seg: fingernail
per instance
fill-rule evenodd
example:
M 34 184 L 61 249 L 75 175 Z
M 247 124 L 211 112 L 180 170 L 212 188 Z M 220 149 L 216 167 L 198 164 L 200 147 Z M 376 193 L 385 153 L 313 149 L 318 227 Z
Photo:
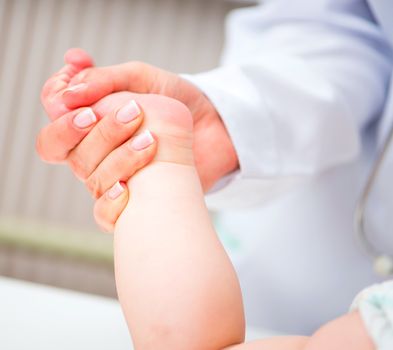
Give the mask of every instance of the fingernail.
M 107 191 L 107 195 L 109 199 L 113 200 L 119 197 L 125 190 L 125 188 L 121 185 L 119 181 L 115 183 L 112 188 Z
M 123 123 L 127 123 L 135 119 L 141 112 L 141 111 L 135 100 L 131 100 L 116 113 L 116 116 L 117 120 Z
M 90 126 L 96 122 L 97 120 L 96 116 L 91 108 L 89 108 L 84 110 L 78 114 L 74 117 L 73 122 L 78 128 L 86 128 Z
M 75 85 L 68 88 L 63 92 L 63 94 L 69 92 L 76 92 L 85 88 L 86 86 L 87 88 L 87 84 L 85 83 L 82 83 Z
M 134 138 L 130 143 L 130 146 L 132 150 L 138 151 L 142 150 L 153 144 L 154 140 L 153 136 L 152 135 L 149 130 L 145 130 Z

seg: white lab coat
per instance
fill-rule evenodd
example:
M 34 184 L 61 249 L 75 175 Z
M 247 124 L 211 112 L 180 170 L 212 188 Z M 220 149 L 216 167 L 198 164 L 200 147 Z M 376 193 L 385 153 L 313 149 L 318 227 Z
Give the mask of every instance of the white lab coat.
M 353 235 L 352 224 L 353 212 L 372 160 L 375 156 L 376 130 L 374 121 L 378 120 L 380 138 L 393 116 L 393 107 L 382 119 L 393 62 L 393 2 L 386 0 L 269 0 L 262 5 L 234 11 L 228 18 L 227 39 L 221 66 L 213 71 L 186 77 L 202 89 L 219 111 L 238 153 L 240 170 L 220 182 L 207 199 L 212 208 L 225 210 L 218 218 L 219 229 L 223 233 L 240 278 L 245 299 L 246 314 L 249 324 L 292 333 L 309 333 L 324 322 L 346 312 L 355 294 L 364 287 L 379 280 L 373 272 L 370 260 L 357 247 Z

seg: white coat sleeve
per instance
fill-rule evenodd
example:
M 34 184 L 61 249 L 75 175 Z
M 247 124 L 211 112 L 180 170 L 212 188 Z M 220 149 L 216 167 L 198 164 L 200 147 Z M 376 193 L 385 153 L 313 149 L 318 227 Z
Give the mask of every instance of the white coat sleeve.
M 229 16 L 227 24 L 227 40 L 220 67 L 211 71 L 185 77 L 201 89 L 215 106 L 228 130 L 239 158 L 240 170 L 222 180 L 208 196 L 208 202 L 212 208 L 233 208 L 254 205 L 275 197 L 292 186 L 328 169 L 352 160 L 359 154 L 361 130 L 380 113 L 385 100 L 392 60 L 392 51 L 364 0 L 270 0 L 261 5 L 235 11 Z

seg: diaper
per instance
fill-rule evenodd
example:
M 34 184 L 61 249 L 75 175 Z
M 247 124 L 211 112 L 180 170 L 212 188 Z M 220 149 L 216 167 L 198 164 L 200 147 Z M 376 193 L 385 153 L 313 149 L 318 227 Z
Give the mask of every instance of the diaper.
M 355 299 L 351 307 L 351 311 L 358 310 L 371 337 L 375 345 L 377 350 L 393 350 L 393 281 L 389 281 L 384 283 L 372 286 L 362 291 Z

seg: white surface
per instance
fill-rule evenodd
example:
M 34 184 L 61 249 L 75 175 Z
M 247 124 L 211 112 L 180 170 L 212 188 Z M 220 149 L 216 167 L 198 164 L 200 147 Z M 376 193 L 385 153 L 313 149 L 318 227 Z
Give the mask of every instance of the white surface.
M 119 305 L 115 300 L 98 297 L 4 278 L 0 277 L 0 350 L 29 350 L 34 349 L 45 350 L 49 349 L 64 350 L 92 349 L 97 350 L 130 350 L 132 346 L 126 325 Z
M 5 350 L 54 350 L 88 350 L 92 349 L 97 350 L 130 350 L 132 347 L 128 331 L 119 304 L 115 300 L 79 293 L 64 290 L 0 277 L 0 349 Z M 263 333 L 255 330 L 248 330 L 248 339 L 260 338 Z

